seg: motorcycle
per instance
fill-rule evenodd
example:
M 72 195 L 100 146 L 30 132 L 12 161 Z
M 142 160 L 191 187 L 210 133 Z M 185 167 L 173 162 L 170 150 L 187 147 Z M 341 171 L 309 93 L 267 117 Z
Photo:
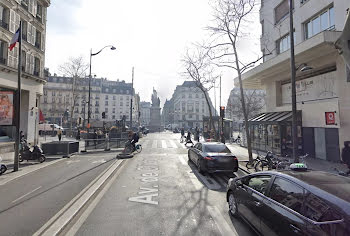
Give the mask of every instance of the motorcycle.
M 0 156 L 0 175 L 1 175 L 7 171 L 7 166 L 6 165 L 1 163 L 2 162 L 2 158 Z
M 42 150 L 38 145 L 34 145 L 32 151 L 26 140 L 24 138 L 21 143 L 21 147 L 19 155 L 19 162 L 23 162 L 25 160 L 29 161 L 30 160 L 37 160 L 41 163 L 45 161 L 46 159 L 45 155 L 44 155 Z

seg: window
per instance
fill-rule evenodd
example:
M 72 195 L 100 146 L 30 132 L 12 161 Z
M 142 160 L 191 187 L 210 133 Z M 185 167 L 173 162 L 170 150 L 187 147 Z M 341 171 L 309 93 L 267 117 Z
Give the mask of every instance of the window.
M 277 42 L 278 53 L 281 53 L 290 49 L 290 36 L 289 34 L 279 39 Z M 294 45 L 296 40 L 295 34 L 293 34 L 294 36 Z
M 35 47 L 39 49 L 41 49 L 41 39 L 42 35 L 41 37 L 41 32 L 37 30 L 36 29 L 36 34 Z
M 289 13 L 289 2 L 288 0 L 284 0 L 274 9 L 275 15 L 275 23 L 277 23 L 286 17 Z M 294 0 L 293 2 L 293 9 L 294 7 Z
M 108 100 L 108 95 L 107 96 L 106 94 L 105 99 Z
M 192 94 L 190 93 L 188 97 L 191 98 L 192 98 Z
M 0 26 L 3 28 L 8 30 L 9 28 L 8 20 L 9 18 L 8 13 L 9 15 L 9 9 L 6 8 L 1 5 L 0 6 Z
M 184 93 L 182 94 L 182 98 L 185 98 L 186 97 Z
M 40 59 L 36 57 L 34 57 L 34 73 L 32 73 L 36 76 L 40 76 Z
M 113 96 L 113 100 L 116 100 L 116 96 Z
M 42 22 L 42 8 L 43 10 L 42 5 L 38 4 L 37 5 L 36 14 L 36 18 L 38 18 L 40 22 L 41 20 Z
M 108 108 L 105 108 L 105 112 L 108 113 Z
M 108 106 L 108 101 L 105 101 L 105 105 Z
M 271 176 L 252 176 L 254 177 L 250 177 L 242 179 L 242 183 L 251 188 L 263 194 L 265 194 L 265 192 L 267 189 L 269 182 L 271 178 Z
M 22 51 L 21 60 L 21 66 L 22 64 L 21 68 L 22 66 L 22 71 L 25 72 L 26 58 L 26 53 L 23 49 Z
M 304 212 L 304 216 L 314 221 L 319 222 L 330 221 L 341 220 L 342 218 L 340 214 L 335 210 L 333 206 L 313 194 L 309 193 L 305 200 Z M 320 227 L 329 235 L 350 235 L 350 231 L 343 222 L 336 224 L 322 224 Z
M 55 91 L 52 91 L 52 96 L 55 96 L 56 95 Z
M 112 110 L 112 113 L 115 113 L 116 109 L 114 107 Z
M 112 119 L 115 119 L 116 116 L 114 115 L 112 115 Z
M 7 43 L 1 40 L 0 41 L 0 64 L 2 64 L 6 65 L 7 51 L 7 47 L 8 49 Z
M 302 213 L 302 209 L 304 200 L 304 189 L 295 184 L 291 182 L 278 177 L 277 177 L 274 182 L 271 188 L 270 194 L 270 198 L 299 213 Z
M 332 29 L 334 29 L 334 8 L 332 7 L 325 11 L 308 21 L 304 24 L 305 38 L 306 39 L 307 39 L 325 30 Z
M 120 106 L 123 106 L 123 101 L 121 101 L 120 104 Z

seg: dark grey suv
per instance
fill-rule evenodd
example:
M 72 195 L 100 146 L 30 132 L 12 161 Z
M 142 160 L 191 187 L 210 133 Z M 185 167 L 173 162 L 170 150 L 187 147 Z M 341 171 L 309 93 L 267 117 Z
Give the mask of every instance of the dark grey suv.
M 261 235 L 320 235 L 343 236 L 350 235 L 350 178 L 319 171 L 289 171 L 277 172 L 268 171 L 252 174 L 239 178 L 230 179 L 228 184 L 227 195 L 227 201 L 231 215 L 240 216 L 246 221 Z

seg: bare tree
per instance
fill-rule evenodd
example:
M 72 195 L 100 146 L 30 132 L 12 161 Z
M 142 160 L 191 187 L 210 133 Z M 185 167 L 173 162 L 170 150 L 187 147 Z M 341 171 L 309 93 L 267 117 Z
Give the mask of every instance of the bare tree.
M 249 119 L 261 112 L 265 105 L 265 100 L 266 94 L 264 90 L 258 90 L 252 89 L 254 90 L 244 90 L 244 94 L 246 103 L 246 111 Z M 239 90 L 234 88 L 231 92 L 230 96 L 228 100 L 227 111 L 228 114 L 231 114 L 231 118 L 235 117 L 239 120 L 243 120 L 243 112 L 241 99 L 241 95 Z
M 64 76 L 72 78 L 71 98 L 70 109 L 70 134 L 72 130 L 72 122 L 74 114 L 76 104 L 79 96 L 79 92 L 77 88 L 85 78 L 86 76 L 86 71 L 88 68 L 88 64 L 85 63 L 83 58 L 84 57 L 81 56 L 77 57 L 73 57 L 69 58 L 69 60 L 63 64 L 59 66 L 59 70 Z
M 238 45 L 247 35 L 244 31 L 251 19 L 250 17 L 258 2 L 257 0 L 217 0 L 213 6 L 214 16 L 214 22 L 213 26 L 209 26 L 208 29 L 212 34 L 213 39 L 208 48 L 208 54 L 213 61 L 217 66 L 230 68 L 235 70 L 237 74 L 240 88 L 242 113 L 243 113 L 248 152 L 250 162 L 253 160 L 252 155 L 251 143 L 248 120 L 248 114 L 242 82 L 242 74 L 248 69 L 254 67 L 257 62 L 261 60 L 262 56 L 258 56 L 255 61 L 245 62 L 242 61 L 242 55 L 239 50 Z
M 208 106 L 210 123 L 212 128 L 210 131 L 211 139 L 214 132 L 216 139 L 216 132 L 212 113 L 211 104 L 208 92 L 215 86 L 215 82 L 219 77 L 219 75 L 215 75 L 214 68 L 212 63 L 206 51 L 203 47 L 197 45 L 191 50 L 187 50 L 182 60 L 186 70 L 183 74 L 187 77 L 191 78 L 195 83 L 198 88 L 203 92 L 206 102 Z

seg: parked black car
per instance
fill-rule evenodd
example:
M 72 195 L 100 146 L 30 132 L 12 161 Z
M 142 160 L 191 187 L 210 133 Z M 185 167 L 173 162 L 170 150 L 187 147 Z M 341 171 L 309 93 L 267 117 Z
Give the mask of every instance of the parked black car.
M 262 235 L 322 235 L 341 236 L 350 235 L 350 178 L 319 171 L 301 171 L 290 170 L 279 172 L 261 172 L 249 175 L 239 178 L 233 178 L 228 181 L 227 198 L 230 214 L 234 216 L 240 216 L 252 226 L 256 232 Z
M 193 147 L 188 150 L 188 156 L 189 160 L 196 164 L 197 168 L 200 173 L 207 172 L 211 173 L 216 172 L 236 172 L 238 169 L 238 161 L 236 157 L 230 151 L 225 144 L 216 142 L 204 142 L 202 143 L 198 143 Z

